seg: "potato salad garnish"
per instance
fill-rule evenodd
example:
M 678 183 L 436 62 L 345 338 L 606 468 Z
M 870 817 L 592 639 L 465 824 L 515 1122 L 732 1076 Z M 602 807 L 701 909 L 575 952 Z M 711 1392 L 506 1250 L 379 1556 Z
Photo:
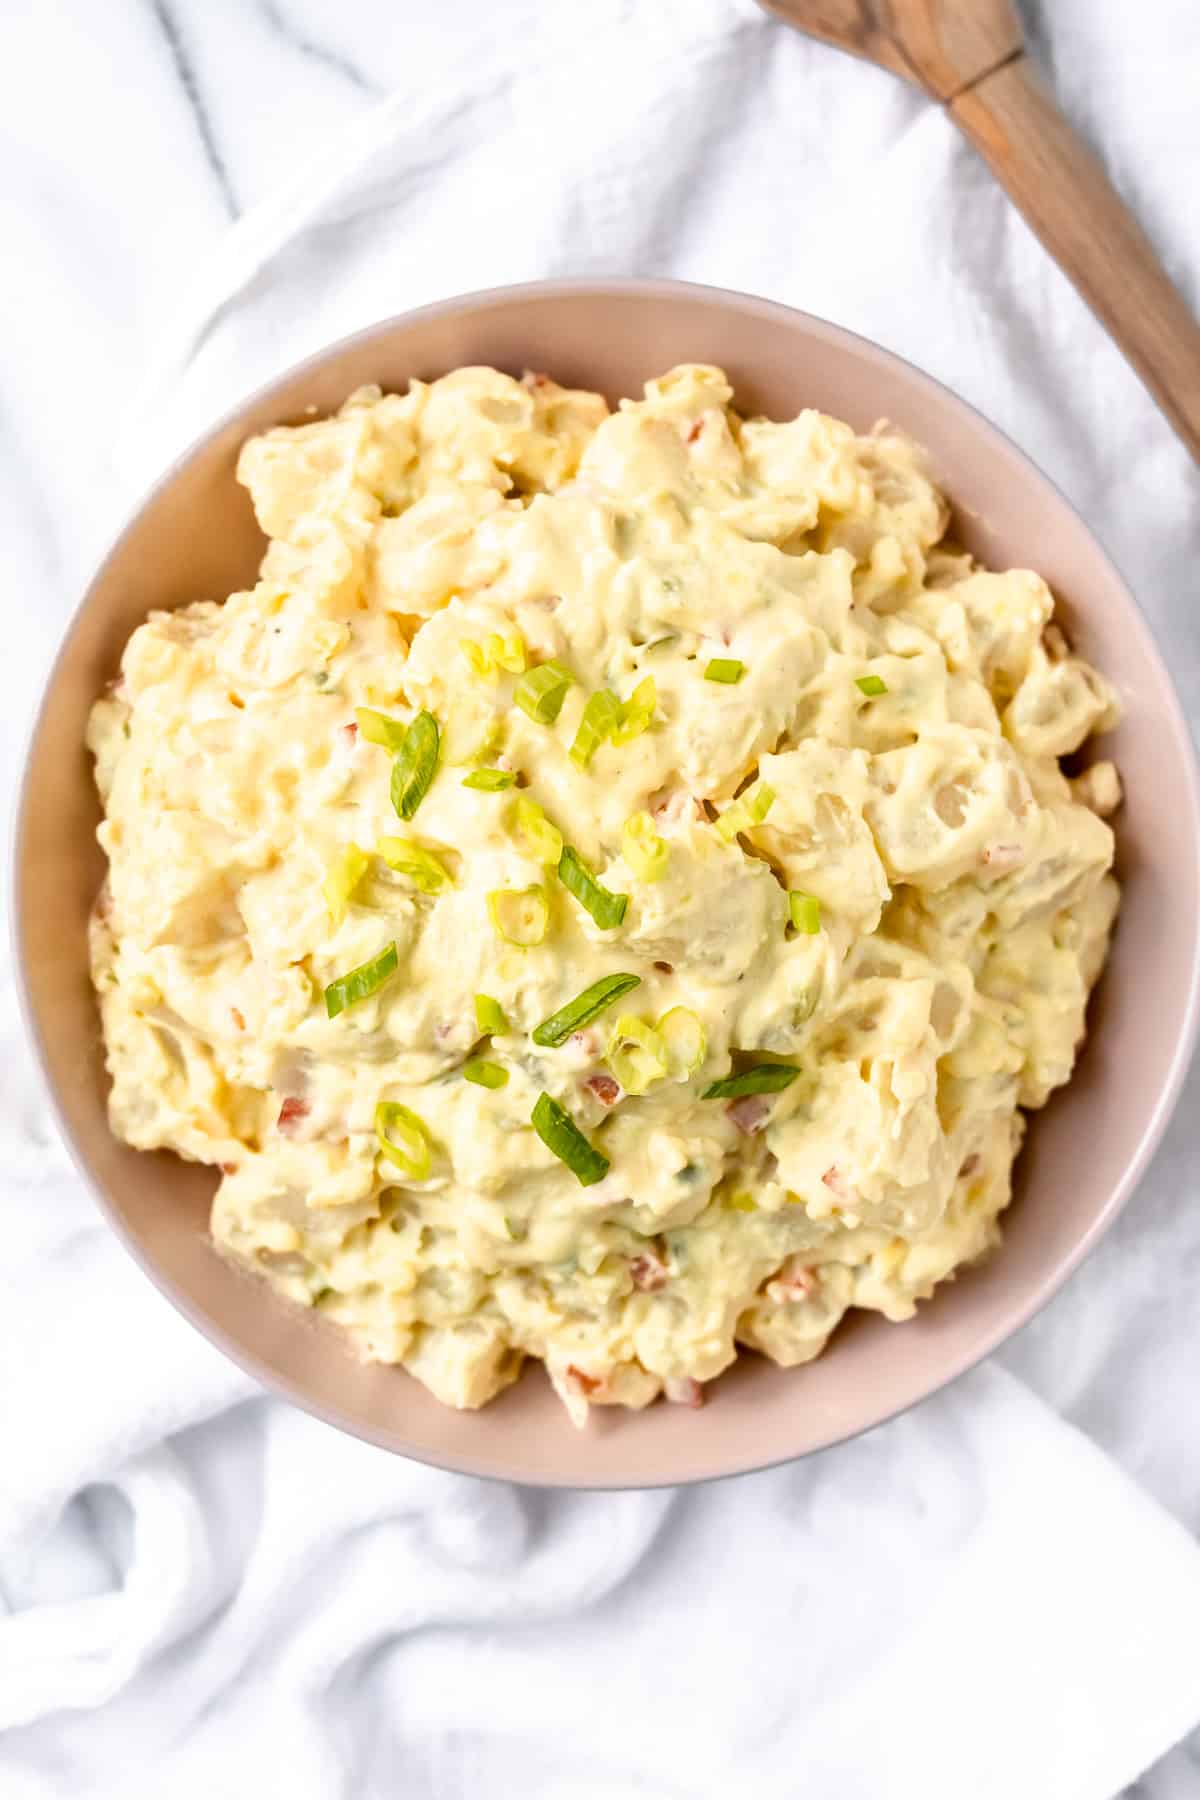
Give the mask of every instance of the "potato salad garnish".
M 1117 718 L 1114 690 L 1070 648 L 1036 573 L 985 570 L 947 539 L 949 512 L 915 444 L 885 426 L 866 436 L 812 409 L 785 423 L 739 417 L 721 369 L 686 364 L 618 405 L 537 376 L 466 367 L 400 395 L 360 389 L 335 415 L 247 441 L 238 468 L 268 542 L 254 587 L 148 618 L 90 720 L 109 874 L 91 928 L 116 1133 L 133 1147 L 172 1150 L 219 1172 L 211 1229 L 218 1247 L 351 1334 L 367 1357 L 402 1365 L 448 1406 L 481 1407 L 538 1359 L 576 1424 L 597 1404 L 698 1403 L 743 1346 L 788 1367 L 815 1358 L 850 1307 L 907 1320 L 939 1282 L 995 1244 L 1025 1117 L 1070 1076 L 1117 906 L 1109 824 L 1121 787 L 1111 763 L 1060 765 Z

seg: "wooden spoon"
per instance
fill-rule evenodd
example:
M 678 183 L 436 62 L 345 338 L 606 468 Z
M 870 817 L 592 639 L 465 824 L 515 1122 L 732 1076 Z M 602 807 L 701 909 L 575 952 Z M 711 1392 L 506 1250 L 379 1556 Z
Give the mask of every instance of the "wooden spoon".
M 1018 208 L 1116 341 L 1191 452 L 1200 461 L 1200 325 L 1164 271 L 1147 237 L 1112 187 L 1097 160 L 1064 119 L 1025 52 L 1023 33 L 1012 0 L 759 0 L 766 9 L 812 36 L 875 62 L 918 85 L 939 102 L 985 158 Z

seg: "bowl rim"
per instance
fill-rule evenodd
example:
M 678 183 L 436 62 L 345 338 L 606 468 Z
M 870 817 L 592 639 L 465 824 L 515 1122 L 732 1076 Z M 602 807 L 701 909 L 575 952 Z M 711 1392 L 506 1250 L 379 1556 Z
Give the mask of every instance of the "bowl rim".
M 840 342 L 895 370 L 966 420 L 974 433 L 991 438 L 1040 482 L 1089 538 L 1138 622 L 1148 659 L 1160 675 L 1170 706 L 1161 724 L 1170 731 L 1185 778 L 1184 807 L 1192 841 L 1200 848 L 1200 761 L 1175 683 L 1132 587 L 1099 536 L 1054 479 L 996 423 L 938 378 L 876 340 L 802 308 L 735 289 L 667 278 L 565 277 L 470 290 L 380 318 L 326 343 L 243 393 L 179 449 L 159 474 L 137 493 L 92 564 L 42 677 L 39 699 L 26 725 L 7 848 L 8 938 L 21 1021 L 36 1054 L 43 1087 L 61 1140 L 104 1220 L 158 1291 L 202 1336 L 269 1395 L 283 1399 L 323 1422 L 388 1452 L 446 1472 L 501 1482 L 515 1479 L 501 1469 L 405 1445 L 309 1396 L 299 1380 L 269 1367 L 231 1335 L 158 1268 L 91 1172 L 50 1079 L 43 1036 L 28 983 L 25 952 L 26 912 L 20 883 L 33 756 L 50 692 L 55 685 L 72 639 L 98 584 L 143 513 L 202 450 L 278 390 L 339 354 L 417 322 L 540 300 L 690 299 L 712 307 L 804 326 L 810 337 Z M 643 1481 L 522 1477 L 522 1484 L 563 1491 L 624 1492 L 729 1480 L 787 1465 L 849 1443 L 941 1393 L 982 1363 L 1045 1308 L 1105 1236 L 1147 1172 L 1176 1106 L 1200 1035 L 1200 923 L 1193 930 L 1187 994 L 1166 1074 L 1124 1169 L 1088 1228 L 1033 1288 L 964 1355 L 951 1360 L 936 1383 L 899 1405 L 886 1406 L 829 1442 L 711 1472 Z

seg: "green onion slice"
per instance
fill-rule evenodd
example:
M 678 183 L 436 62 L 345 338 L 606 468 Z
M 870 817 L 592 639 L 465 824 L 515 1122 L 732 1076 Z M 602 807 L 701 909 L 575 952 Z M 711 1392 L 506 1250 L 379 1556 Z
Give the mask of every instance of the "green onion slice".
M 474 998 L 474 1006 L 477 1029 L 481 1036 L 505 1034 L 511 1030 L 507 1016 L 497 1000 L 487 994 L 477 994 Z
M 876 697 L 888 693 L 888 688 L 882 678 L 877 675 L 869 674 L 856 678 L 855 684 L 863 695 L 870 697 Z
M 635 688 L 630 696 L 621 706 L 620 720 L 611 733 L 613 744 L 622 745 L 641 735 L 651 724 L 657 704 L 657 687 L 653 676 L 646 676 Z
M 484 1059 L 473 1059 L 464 1064 L 462 1072 L 465 1080 L 473 1084 L 489 1089 L 498 1089 L 506 1086 L 509 1080 L 509 1071 L 500 1065 Z
M 553 659 L 524 672 L 516 683 L 512 699 L 534 722 L 548 725 L 556 721 L 561 710 L 568 689 L 574 682 L 573 674 L 560 662 Z
M 622 849 L 625 861 L 639 879 L 649 883 L 659 880 L 665 873 L 669 859 L 669 847 L 656 830 L 650 814 L 641 810 L 626 820 L 622 832 Z
M 504 791 L 514 786 L 516 781 L 516 772 L 495 768 L 479 768 L 464 777 L 461 784 L 465 788 L 488 792 Z
M 763 822 L 775 800 L 775 791 L 768 785 L 759 779 L 717 818 L 715 827 L 718 833 L 727 843 L 731 843 L 739 833 L 746 831 Z
M 799 932 L 810 935 L 815 935 L 821 930 L 820 903 L 817 898 L 801 891 L 790 891 L 788 895 L 789 913 L 791 923 Z
M 546 817 L 540 805 L 522 796 L 517 799 L 515 813 L 517 827 L 535 860 L 548 867 L 556 867 L 563 850 L 562 834 Z
M 380 1101 L 375 1108 L 375 1132 L 380 1152 L 412 1179 L 421 1182 L 429 1177 L 432 1161 L 430 1140 L 425 1124 L 415 1112 L 400 1103 Z
M 510 635 L 488 634 L 482 644 L 466 639 L 459 641 L 459 648 L 475 674 L 486 679 L 502 670 L 519 674 L 525 670 L 527 657 L 525 641 L 519 631 L 514 630 Z
M 741 660 L 716 658 L 709 661 L 704 672 L 704 679 L 717 683 L 731 685 L 737 684 L 745 673 L 745 665 Z
M 593 1146 L 576 1125 L 566 1110 L 547 1093 L 542 1092 L 534 1106 L 531 1117 L 535 1131 L 548 1149 L 573 1172 L 581 1186 L 590 1186 L 603 1179 L 611 1166 L 609 1159 Z
M 434 893 L 454 884 L 449 872 L 433 853 L 403 837 L 386 836 L 378 840 L 376 847 L 378 853 L 389 867 L 408 877 L 421 892 Z
M 586 704 L 569 754 L 578 767 L 586 768 L 596 750 L 610 737 L 621 722 L 623 711 L 620 701 L 609 690 L 601 689 L 591 695 Z
M 654 1083 L 665 1078 L 669 1072 L 669 1056 L 665 1042 L 656 1029 L 634 1015 L 623 1015 L 618 1018 L 609 1042 L 606 1059 L 620 1085 L 631 1095 L 643 1094 Z
M 415 718 L 394 758 L 391 779 L 391 798 L 394 809 L 403 820 L 411 821 L 431 785 L 437 766 L 440 742 L 439 725 L 430 713 L 422 711 Z
M 394 941 L 373 959 L 331 982 L 323 991 L 328 1018 L 332 1019 L 377 991 L 398 968 L 398 948 Z
M 485 649 L 495 667 L 516 674 L 524 673 L 527 665 L 527 649 L 525 641 L 520 631 L 515 630 L 503 637 L 497 634 L 489 634 L 485 640 Z
M 332 924 L 337 927 L 344 918 L 350 901 L 369 865 L 370 858 L 357 844 L 349 843 L 340 850 L 330 864 L 322 889 Z
M 558 1047 L 574 1032 L 595 1018 L 616 1000 L 640 984 L 641 978 L 635 974 L 617 973 L 598 980 L 537 1026 L 532 1033 L 533 1042 L 539 1046 Z
M 566 845 L 561 854 L 557 868 L 559 879 L 592 917 L 602 930 L 616 929 L 623 920 L 628 906 L 628 896 L 611 892 L 600 885 L 574 849 Z
M 364 739 L 382 747 L 393 753 L 398 752 L 403 744 L 409 728 L 403 721 L 389 717 L 373 709 L 357 708 L 355 714 L 355 720 Z
M 523 890 L 501 889 L 487 893 L 487 906 L 494 929 L 503 940 L 520 947 L 531 947 L 541 942 L 545 936 L 549 917 L 549 907 L 545 890 L 538 884 Z
M 735 1098 L 751 1094 L 776 1093 L 788 1087 L 801 1073 L 795 1065 L 770 1063 L 755 1065 L 735 1075 L 728 1076 L 709 1085 L 702 1093 L 702 1099 Z

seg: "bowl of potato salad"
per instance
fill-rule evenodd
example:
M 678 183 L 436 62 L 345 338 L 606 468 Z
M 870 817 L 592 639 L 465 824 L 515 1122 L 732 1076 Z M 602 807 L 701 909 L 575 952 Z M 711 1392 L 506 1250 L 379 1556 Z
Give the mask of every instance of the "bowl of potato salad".
M 28 1010 L 66 1136 L 117 1228 L 167 1294 L 220 1346 L 296 1402 L 382 1445 L 453 1468 L 549 1484 L 637 1485 L 740 1472 L 838 1441 L 926 1395 L 995 1346 L 1056 1289 L 1131 1193 L 1175 1100 L 1195 1025 L 1198 898 L 1195 770 L 1181 712 L 1138 608 L 1094 539 L 1059 494 L 997 431 L 921 373 L 835 327 L 765 302 L 680 285 L 508 289 L 427 309 L 339 343 L 255 396 L 188 453 L 141 506 L 94 579 L 53 674 L 32 745 L 18 831 L 15 909 Z

